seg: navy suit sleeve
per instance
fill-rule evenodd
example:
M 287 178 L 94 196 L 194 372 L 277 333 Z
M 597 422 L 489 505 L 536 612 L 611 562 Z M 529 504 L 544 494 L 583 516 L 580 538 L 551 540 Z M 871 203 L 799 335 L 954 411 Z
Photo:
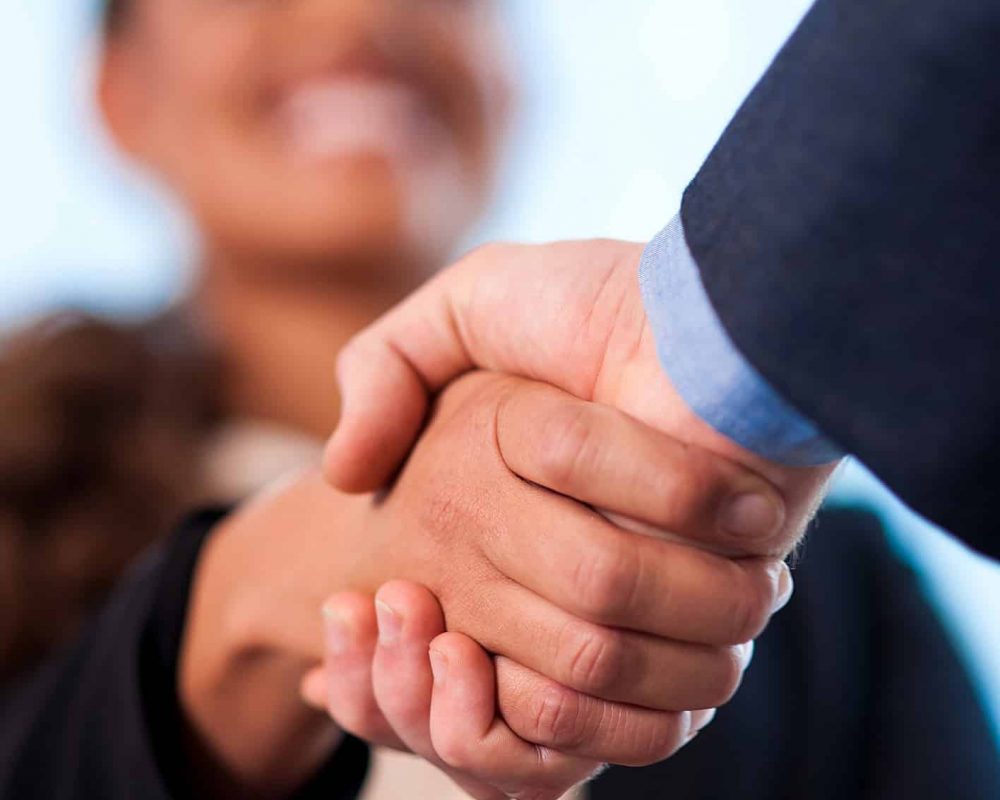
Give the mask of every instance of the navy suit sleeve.
M 833 440 L 865 462 L 911 506 L 984 552 L 1000 556 L 1000 541 L 991 522 L 1000 474 L 1000 281 L 997 274 L 1000 225 L 1000 5 L 993 0 L 818 0 L 745 102 L 684 195 L 681 213 L 685 235 L 709 298 L 731 341 L 765 380 Z

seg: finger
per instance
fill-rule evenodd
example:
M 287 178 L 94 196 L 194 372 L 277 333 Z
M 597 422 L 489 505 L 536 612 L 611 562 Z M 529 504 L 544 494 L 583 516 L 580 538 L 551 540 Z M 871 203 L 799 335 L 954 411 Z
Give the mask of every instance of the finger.
M 300 695 L 306 704 L 317 710 L 326 711 L 327 698 L 326 679 L 326 670 L 321 666 L 310 670 L 303 678 L 300 684 Z
M 605 701 L 574 691 L 506 658 L 496 658 L 499 712 L 515 734 L 527 741 L 582 758 L 628 766 L 644 766 L 668 758 L 686 741 L 693 725 L 691 712 L 660 711 Z
M 599 625 L 579 619 L 514 583 L 496 583 L 481 585 L 475 599 L 476 611 L 465 619 L 456 618 L 454 628 L 458 628 L 493 653 L 507 657 L 567 687 L 598 698 L 665 711 L 679 711 L 719 706 L 731 699 L 741 681 L 753 649 L 744 645 L 721 647 L 681 642 Z
M 371 491 L 385 484 L 412 446 L 427 408 L 428 397 L 468 369 L 477 367 L 543 380 L 587 399 L 600 379 L 603 360 L 613 344 L 607 334 L 623 317 L 621 291 L 632 292 L 631 324 L 620 327 L 641 329 L 642 315 L 634 273 L 643 245 L 594 240 L 529 247 L 505 245 L 483 246 L 439 274 L 347 345 L 339 361 L 343 416 L 325 454 L 325 473 L 333 485 L 346 491 Z M 552 347 L 525 346 L 525 342 L 550 342 Z
M 385 484 L 404 459 L 419 431 L 426 413 L 430 395 L 472 366 L 453 315 L 449 273 L 442 273 L 347 344 L 338 357 L 337 375 L 341 396 L 341 417 L 324 453 L 324 474 L 335 487 L 350 492 L 372 491 Z
M 330 715 L 342 729 L 371 743 L 405 750 L 405 745 L 396 735 L 379 708 L 373 692 L 371 672 L 377 637 L 377 628 L 372 598 L 365 594 L 343 593 L 331 597 L 323 606 L 325 645 L 326 708 Z
M 525 742 L 515 735 L 503 721 L 496 716 L 494 667 L 490 657 L 474 641 L 460 634 L 447 633 L 434 639 L 430 652 L 434 681 L 430 720 L 431 735 L 436 752 L 451 766 L 494 785 L 507 795 L 522 796 L 529 789 L 532 797 L 557 798 L 574 785 L 588 778 L 600 766 L 596 762 L 569 756 Z
M 502 793 L 470 776 L 449 768 L 438 756 L 431 740 L 429 719 L 433 681 L 429 657 L 430 642 L 444 631 L 444 618 L 437 599 L 422 585 L 404 581 L 393 581 L 380 588 L 376 595 L 375 604 L 379 633 L 372 671 L 372 681 L 375 697 L 386 720 L 403 743 L 413 752 L 441 768 L 471 796 L 487 800 L 504 798 Z
M 372 679 L 375 697 L 386 719 L 403 742 L 415 753 L 429 759 L 436 758 L 430 738 L 429 717 L 433 681 L 428 653 L 431 641 L 445 630 L 443 615 L 436 599 L 427 589 L 414 583 L 395 581 L 380 587 L 375 599 L 379 633 L 372 669 Z
M 681 640 L 712 645 L 733 645 L 758 637 L 774 612 L 787 603 L 792 591 L 792 579 L 787 566 L 778 560 L 760 558 L 732 560 L 693 547 L 625 531 L 567 498 L 553 497 L 539 488 L 536 495 L 522 506 L 506 509 L 510 520 L 504 536 L 490 537 L 484 552 L 497 570 L 573 615 L 592 622 Z
M 701 448 L 693 448 L 611 407 L 579 400 L 549 385 L 526 383 L 518 391 L 507 393 L 498 410 L 496 426 L 499 449 L 508 467 L 522 478 L 583 502 L 639 520 L 663 530 L 732 553 L 743 555 L 781 548 L 781 543 L 773 541 L 783 529 L 784 505 L 778 492 L 754 472 Z

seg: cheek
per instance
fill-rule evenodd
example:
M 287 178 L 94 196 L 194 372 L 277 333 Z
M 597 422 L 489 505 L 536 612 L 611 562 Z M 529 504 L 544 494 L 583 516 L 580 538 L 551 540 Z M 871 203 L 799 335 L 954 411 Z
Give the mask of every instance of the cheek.
M 150 138 L 155 143 L 154 164 L 164 179 L 186 199 L 198 200 L 204 185 L 226 180 L 226 163 L 231 159 L 242 161 L 240 141 L 245 138 L 245 120 L 249 119 L 255 101 L 250 88 L 253 84 L 252 58 L 254 39 L 247 27 L 213 23 L 211 15 L 188 13 L 193 19 L 185 21 L 179 13 L 170 14 L 164 9 L 157 23 L 159 34 L 150 41 L 150 92 L 155 98 L 150 105 Z

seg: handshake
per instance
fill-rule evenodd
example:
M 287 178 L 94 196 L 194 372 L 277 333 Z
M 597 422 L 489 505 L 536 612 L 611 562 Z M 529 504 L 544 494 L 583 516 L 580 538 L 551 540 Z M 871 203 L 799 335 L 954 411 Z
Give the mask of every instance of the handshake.
M 437 764 L 476 798 L 555 798 L 608 762 L 639 766 L 666 758 L 693 738 L 735 692 L 752 655 L 753 640 L 791 596 L 792 580 L 784 562 L 817 505 L 832 467 L 787 468 L 762 460 L 715 432 L 687 408 L 660 365 L 640 297 L 636 274 L 641 246 L 595 240 L 535 247 L 489 246 L 447 269 L 351 342 L 338 359 L 343 406 L 341 422 L 327 449 L 323 472 L 302 476 L 235 514 L 210 541 L 195 591 L 181 674 L 182 694 L 204 736 L 233 750 L 234 760 L 273 775 L 302 756 L 289 747 L 255 745 L 250 718 L 242 742 L 218 729 L 226 681 L 249 679 L 245 665 L 294 677 L 308 703 L 329 712 L 340 728 L 376 744 L 407 750 Z M 315 610 L 323 606 L 323 638 Z

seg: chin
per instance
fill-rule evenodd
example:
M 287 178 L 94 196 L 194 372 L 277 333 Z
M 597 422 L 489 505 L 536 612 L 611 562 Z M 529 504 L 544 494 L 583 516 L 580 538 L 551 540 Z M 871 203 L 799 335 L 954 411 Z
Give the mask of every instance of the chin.
M 383 287 L 414 287 L 444 263 L 456 246 L 457 238 L 419 230 L 411 221 L 411 215 L 402 204 L 338 204 L 320 212 L 299 215 L 276 209 L 264 225 L 264 214 L 260 219 L 261 223 L 235 233 L 241 243 L 238 249 L 248 254 L 247 262 L 259 264 L 269 274 L 312 281 L 342 281 L 354 284 L 371 284 Z

